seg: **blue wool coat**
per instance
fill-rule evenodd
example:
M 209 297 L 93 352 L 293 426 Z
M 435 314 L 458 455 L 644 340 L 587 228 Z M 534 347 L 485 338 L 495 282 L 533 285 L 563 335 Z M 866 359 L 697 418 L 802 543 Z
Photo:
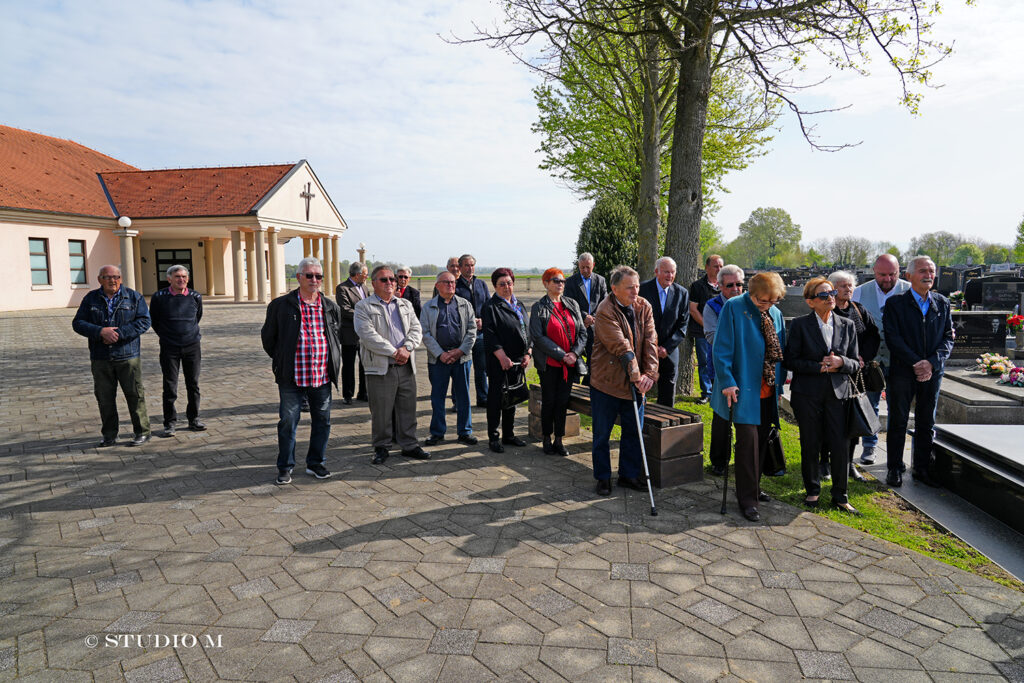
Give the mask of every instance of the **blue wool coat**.
M 730 419 L 730 411 L 721 389 L 733 386 L 739 387 L 738 402 L 733 406 L 732 422 L 739 424 L 760 424 L 760 399 L 761 377 L 765 348 L 765 343 L 760 328 L 760 312 L 750 299 L 749 292 L 727 300 L 721 311 L 713 347 L 713 358 L 715 373 L 711 402 L 713 411 L 726 420 Z M 768 311 L 774 323 L 781 349 L 786 347 L 785 330 L 782 314 L 777 307 L 773 306 Z M 776 402 L 778 401 L 779 389 L 785 381 L 785 372 L 780 361 L 776 366 Z

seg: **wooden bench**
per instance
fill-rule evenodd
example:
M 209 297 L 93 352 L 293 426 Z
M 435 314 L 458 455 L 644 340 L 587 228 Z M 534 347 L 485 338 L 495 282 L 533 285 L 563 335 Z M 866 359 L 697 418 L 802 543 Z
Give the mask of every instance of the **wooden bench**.
M 645 407 L 643 426 L 643 436 L 652 483 L 659 488 L 703 480 L 703 422 L 697 414 L 648 402 Z M 573 385 L 570 399 L 566 427 L 566 436 L 579 434 L 579 414 L 591 415 L 590 388 L 583 385 Z M 531 385 L 530 390 L 529 407 L 531 436 L 539 441 L 542 437 L 540 426 L 541 392 L 539 385 Z

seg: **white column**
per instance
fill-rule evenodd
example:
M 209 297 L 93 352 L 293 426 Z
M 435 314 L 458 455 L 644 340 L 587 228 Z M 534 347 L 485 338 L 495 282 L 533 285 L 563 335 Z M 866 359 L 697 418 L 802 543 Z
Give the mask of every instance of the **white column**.
M 324 277 L 324 284 L 323 291 L 329 294 L 333 293 L 335 288 L 333 274 L 333 242 L 329 239 L 325 237 L 324 244 L 324 259 L 322 266 Z
M 269 245 L 269 251 L 270 283 L 269 298 L 272 299 L 283 293 L 282 280 L 282 267 L 279 249 L 278 238 L 279 229 L 272 227 L 268 227 Z
M 312 256 L 320 261 L 321 255 L 321 241 L 319 237 L 311 238 L 312 252 Z
M 134 264 L 134 269 L 136 284 L 137 286 L 133 288 L 140 293 L 143 293 L 143 282 L 144 280 L 142 268 L 141 253 L 141 243 L 137 233 L 132 238 L 132 244 Z M 159 290 L 159 280 L 156 286 Z
M 204 251 L 204 263 L 207 288 L 206 296 L 214 296 L 215 288 L 214 282 L 215 276 L 213 258 L 214 260 L 213 238 L 203 237 Z
M 257 291 L 258 301 L 262 303 L 267 303 L 267 270 L 265 240 L 265 229 L 260 227 L 255 230 L 255 253 L 256 269 Z
M 252 232 L 246 232 L 244 235 L 246 259 L 247 301 L 252 301 L 256 300 L 256 281 L 255 258 L 255 239 Z
M 243 301 L 242 291 L 244 286 L 242 256 L 243 242 L 241 232 L 237 229 L 230 230 L 231 236 L 232 268 L 233 272 L 234 292 L 234 301 L 238 303 Z
M 133 242 L 132 238 L 138 235 L 138 230 L 122 229 L 113 230 L 113 234 L 119 238 L 119 242 L 121 261 L 122 281 L 123 285 L 131 289 L 137 289 L 136 285 L 135 270 L 135 259 L 133 253 Z
M 303 258 L 308 258 L 311 254 L 311 249 L 310 238 L 306 236 L 302 237 L 303 254 Z

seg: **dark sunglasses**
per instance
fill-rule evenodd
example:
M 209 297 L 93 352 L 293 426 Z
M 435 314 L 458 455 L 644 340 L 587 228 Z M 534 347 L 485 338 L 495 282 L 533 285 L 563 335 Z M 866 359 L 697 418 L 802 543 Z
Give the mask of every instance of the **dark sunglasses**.
M 396 278 L 399 279 L 409 279 L 410 276 L 408 275 L 397 275 Z
M 565 284 L 566 280 L 565 279 L 557 278 L 551 278 L 549 281 L 555 284 Z
M 728 289 L 732 289 L 736 288 L 743 289 L 745 285 L 743 284 L 745 283 L 732 283 L 724 285 L 724 288 Z
M 302 273 L 306 278 L 312 280 L 321 280 L 325 277 L 323 274 L 311 273 Z
M 822 292 L 814 294 L 812 298 L 815 298 L 823 301 L 837 296 L 837 290 L 831 290 L 827 292 Z
M 376 279 L 379 282 L 395 282 L 397 281 L 395 277 L 380 277 Z

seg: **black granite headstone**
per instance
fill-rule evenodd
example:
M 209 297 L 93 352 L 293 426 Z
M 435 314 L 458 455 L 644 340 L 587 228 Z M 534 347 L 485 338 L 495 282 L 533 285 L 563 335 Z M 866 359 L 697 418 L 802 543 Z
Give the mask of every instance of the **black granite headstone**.
M 951 359 L 972 359 L 984 353 L 1006 354 L 1006 319 L 1005 314 L 997 312 L 973 311 L 953 311 L 952 316 L 955 339 Z
M 959 271 L 953 267 L 945 266 L 939 267 L 938 282 L 935 289 L 948 297 L 954 291 L 958 290 L 960 281 Z
M 982 306 L 982 293 L 984 284 L 996 282 L 1024 282 L 1024 278 L 1020 278 L 1013 274 L 1008 274 L 990 275 L 983 278 L 973 278 L 968 281 L 966 273 L 971 271 L 965 271 L 965 280 L 962 288 L 965 296 L 964 306 L 966 310 L 970 310 L 975 306 Z
M 982 305 L 986 310 L 997 311 L 1013 311 L 1018 304 L 1021 296 L 1024 292 L 1024 281 L 1012 282 L 990 282 L 984 281 L 982 287 Z
M 786 288 L 786 297 L 777 305 L 785 319 L 788 319 L 800 316 L 805 315 L 811 311 L 803 297 L 803 286 L 794 287 L 790 286 Z

